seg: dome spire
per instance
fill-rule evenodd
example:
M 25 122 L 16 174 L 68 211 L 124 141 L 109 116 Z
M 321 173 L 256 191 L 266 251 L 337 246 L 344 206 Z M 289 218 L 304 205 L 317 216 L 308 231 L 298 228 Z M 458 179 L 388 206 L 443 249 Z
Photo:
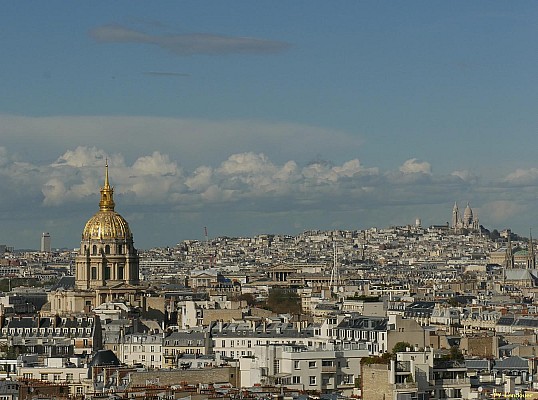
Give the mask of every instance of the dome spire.
M 108 160 L 106 157 L 105 172 L 105 179 L 104 186 L 105 188 L 109 188 L 109 182 L 108 165 Z
M 113 188 L 109 184 L 108 164 L 108 160 L 106 160 L 105 169 L 105 175 L 104 186 L 100 189 L 101 197 L 99 205 L 101 211 L 114 211 L 115 204 L 113 198 Z

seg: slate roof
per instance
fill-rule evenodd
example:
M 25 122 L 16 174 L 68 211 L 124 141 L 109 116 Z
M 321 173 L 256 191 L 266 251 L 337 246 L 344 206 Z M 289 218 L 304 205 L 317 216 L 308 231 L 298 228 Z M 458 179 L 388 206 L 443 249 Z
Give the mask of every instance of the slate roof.
M 388 319 L 383 317 L 370 317 L 358 316 L 344 319 L 336 328 L 343 329 L 350 329 L 373 330 L 383 330 L 383 331 L 387 329 Z
M 466 359 L 465 362 L 466 367 L 471 370 L 489 370 L 490 368 L 490 361 L 486 359 Z
M 538 318 L 532 317 L 520 317 L 515 321 L 514 326 L 526 327 L 530 327 L 534 328 L 538 327 Z
M 501 316 L 497 322 L 497 325 L 510 326 L 514 324 L 515 318 L 514 316 Z
M 249 324 L 241 323 L 225 323 L 221 332 L 217 323 L 211 327 L 211 334 L 215 337 L 234 337 L 238 336 L 267 338 L 268 337 L 313 337 L 313 331 L 306 329 L 299 331 L 295 328 L 293 324 L 277 322 L 266 324 L 265 331 L 262 324 L 256 326 L 255 330 L 249 327 Z
M 524 370 L 528 370 L 529 368 L 528 360 L 524 358 L 516 356 L 512 356 L 504 359 L 500 359 L 495 361 L 494 370 L 501 370 L 505 369 L 510 370 L 518 370 L 516 369 Z
M 405 316 L 420 316 L 422 317 L 427 316 L 431 316 L 436 303 L 434 302 L 418 301 L 413 303 L 406 307 L 405 312 Z
M 112 350 L 98 350 L 94 355 L 90 364 L 92 366 L 119 366 L 120 363 L 117 357 Z

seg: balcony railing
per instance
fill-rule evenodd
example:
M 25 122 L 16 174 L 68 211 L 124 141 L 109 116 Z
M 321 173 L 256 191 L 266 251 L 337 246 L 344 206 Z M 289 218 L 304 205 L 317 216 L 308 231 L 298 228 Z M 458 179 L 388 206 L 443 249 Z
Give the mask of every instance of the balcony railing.
M 408 382 L 404 383 L 396 383 L 395 386 L 396 389 L 416 389 L 417 387 L 417 383 L 413 382 Z
M 458 385 L 465 385 L 470 384 L 470 379 L 468 378 L 453 378 L 451 379 L 435 379 L 435 385 L 437 386 Z

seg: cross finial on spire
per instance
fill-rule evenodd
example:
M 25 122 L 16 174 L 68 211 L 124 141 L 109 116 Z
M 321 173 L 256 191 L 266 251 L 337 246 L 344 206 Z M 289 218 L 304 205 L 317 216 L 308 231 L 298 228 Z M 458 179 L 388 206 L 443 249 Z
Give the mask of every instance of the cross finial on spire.
M 107 188 L 109 187 L 109 183 L 108 166 L 108 158 L 106 158 L 105 169 L 105 178 L 104 187 Z

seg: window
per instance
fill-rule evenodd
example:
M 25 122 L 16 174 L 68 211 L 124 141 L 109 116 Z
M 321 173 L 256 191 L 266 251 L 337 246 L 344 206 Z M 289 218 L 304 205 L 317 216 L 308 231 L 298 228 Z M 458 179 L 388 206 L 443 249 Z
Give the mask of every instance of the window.
M 309 385 L 316 385 L 316 376 L 310 376 L 309 379 Z
M 292 383 L 295 384 L 300 384 L 301 382 L 300 376 L 292 376 Z
M 48 380 L 48 374 L 46 373 L 42 373 L 41 376 L 41 380 L 45 380 L 44 381 Z
M 104 269 L 104 279 L 106 280 L 110 280 L 111 278 L 111 267 L 107 265 L 106 265 Z
M 311 368 L 316 368 L 316 361 L 309 361 L 308 365 L 310 369 Z
M 96 267 L 92 267 L 91 270 L 91 279 L 93 280 L 97 279 L 97 269 Z
M 92 250 L 92 254 L 95 255 L 97 254 L 97 246 L 95 245 L 93 245 Z
M 106 245 L 105 248 L 105 254 L 110 254 L 110 245 Z
M 296 360 L 294 362 L 294 369 L 300 369 L 300 361 Z
M 66 381 L 69 382 L 73 381 L 73 373 L 67 373 L 66 376 Z
M 124 279 L 124 268 L 123 266 L 119 266 L 118 269 L 118 274 L 117 279 L 121 280 Z

